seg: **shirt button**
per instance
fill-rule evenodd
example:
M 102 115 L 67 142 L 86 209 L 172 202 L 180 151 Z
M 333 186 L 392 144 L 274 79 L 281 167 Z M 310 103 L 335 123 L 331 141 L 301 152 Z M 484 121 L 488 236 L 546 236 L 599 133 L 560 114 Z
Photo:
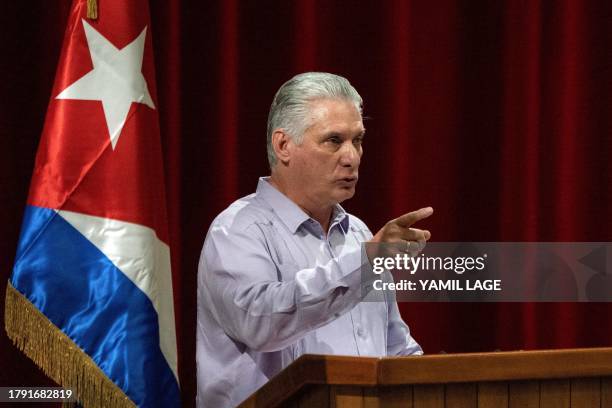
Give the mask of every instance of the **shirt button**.
M 357 330 L 357 334 L 359 337 L 363 337 L 364 336 L 364 332 L 363 328 L 359 327 Z

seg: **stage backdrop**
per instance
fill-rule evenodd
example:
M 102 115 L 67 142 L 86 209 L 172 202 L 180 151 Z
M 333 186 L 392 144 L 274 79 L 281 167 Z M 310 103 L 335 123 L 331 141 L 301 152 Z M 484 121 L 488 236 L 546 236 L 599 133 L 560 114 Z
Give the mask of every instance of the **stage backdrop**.
M 435 215 L 421 225 L 432 231 L 434 241 L 612 241 L 612 166 L 608 157 L 612 150 L 612 62 L 612 3 L 608 1 L 370 1 L 159 1 L 151 3 L 160 115 L 169 203 L 180 375 L 184 404 L 195 404 L 195 342 L 197 258 L 207 229 L 213 217 L 235 199 L 254 191 L 258 176 L 266 175 L 265 132 L 268 107 L 277 88 L 294 74 L 312 69 L 346 75 L 364 97 L 367 134 L 357 193 L 344 207 L 364 219 L 374 232 L 388 219 L 428 204 L 435 208 Z M 2 295 L 11 270 L 36 151 L 65 28 L 70 1 L 25 1 L 0 4 L 0 233 L 0 288 Z M 401 304 L 402 314 L 427 353 L 598 346 L 612 346 L 612 304 L 434 304 Z M 12 346 L 3 331 L 0 337 L 0 385 L 49 385 L 39 370 Z M 100 13 L 104 13 L 104 0 L 100 0 Z

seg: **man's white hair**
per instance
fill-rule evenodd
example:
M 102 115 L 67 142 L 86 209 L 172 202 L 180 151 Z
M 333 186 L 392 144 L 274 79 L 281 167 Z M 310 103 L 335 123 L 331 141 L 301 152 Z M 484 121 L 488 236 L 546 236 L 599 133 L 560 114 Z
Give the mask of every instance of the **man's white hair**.
M 274 98 L 269 113 L 267 127 L 267 153 L 269 164 L 271 168 L 276 164 L 277 158 L 272 145 L 272 135 L 276 129 L 282 129 L 298 144 L 302 142 L 304 132 L 311 125 L 310 102 L 319 99 L 343 99 L 352 102 L 361 114 L 362 110 L 362 98 L 346 78 L 334 74 L 319 72 L 306 72 L 295 76 L 281 86 Z

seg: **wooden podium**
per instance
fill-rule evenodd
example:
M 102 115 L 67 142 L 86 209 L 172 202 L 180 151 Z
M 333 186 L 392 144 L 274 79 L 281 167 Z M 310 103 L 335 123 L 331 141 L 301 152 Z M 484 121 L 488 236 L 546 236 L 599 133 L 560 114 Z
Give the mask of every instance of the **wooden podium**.
M 581 407 L 612 408 L 612 348 L 580 349 L 431 355 L 393 358 L 369 358 L 315 355 L 304 355 L 276 376 L 241 404 L 241 408 L 268 407 L 373 407 L 404 407 L 408 408 L 433 407 L 463 408 L 546 407 L 556 408 Z

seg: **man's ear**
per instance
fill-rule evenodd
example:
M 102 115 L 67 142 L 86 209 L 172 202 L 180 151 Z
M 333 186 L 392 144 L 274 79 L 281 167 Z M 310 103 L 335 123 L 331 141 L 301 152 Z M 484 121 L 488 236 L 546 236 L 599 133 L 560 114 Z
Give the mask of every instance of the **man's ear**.
M 293 142 L 290 136 L 282 129 L 278 129 L 273 132 L 272 138 L 272 146 L 275 152 L 278 161 L 286 165 L 289 161 L 291 156 L 291 151 L 290 146 Z

